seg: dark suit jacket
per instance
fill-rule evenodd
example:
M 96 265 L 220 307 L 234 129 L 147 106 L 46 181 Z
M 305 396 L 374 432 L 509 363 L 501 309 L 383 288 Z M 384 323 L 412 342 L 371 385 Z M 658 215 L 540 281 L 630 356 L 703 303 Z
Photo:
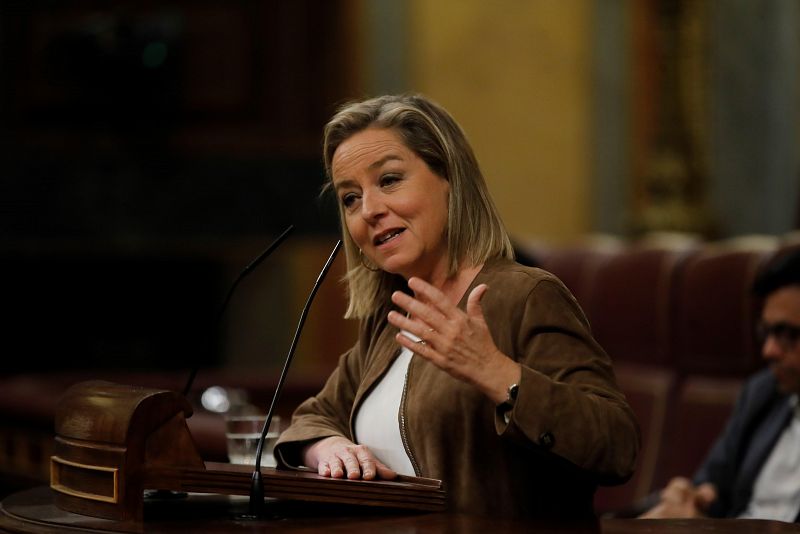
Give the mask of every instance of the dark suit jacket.
M 733 413 L 723 433 L 717 440 L 703 464 L 695 476 L 695 484 L 710 482 L 717 486 L 718 498 L 709 511 L 710 515 L 717 517 L 735 517 L 745 510 L 750 500 L 756 478 L 774 446 L 792 416 L 788 396 L 778 391 L 774 375 L 766 368 L 748 380 L 739 396 Z

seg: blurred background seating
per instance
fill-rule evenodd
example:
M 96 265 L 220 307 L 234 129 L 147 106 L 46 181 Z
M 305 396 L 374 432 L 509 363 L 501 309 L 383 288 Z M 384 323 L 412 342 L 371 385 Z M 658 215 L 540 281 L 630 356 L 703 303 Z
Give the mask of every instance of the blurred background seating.
M 614 365 L 619 386 L 625 394 L 638 421 L 641 433 L 641 450 L 637 460 L 636 469 L 631 479 L 621 486 L 600 487 L 595 498 L 595 507 L 599 513 L 624 510 L 633 502 L 648 495 L 653 489 L 660 471 L 660 463 L 668 453 L 665 447 L 664 434 L 668 424 L 667 417 L 672 411 L 671 403 L 673 399 L 677 375 L 671 370 L 663 367 L 632 364 Z
M 681 374 L 699 373 L 740 376 L 748 375 L 760 365 L 760 351 L 755 334 L 760 304 L 751 291 L 756 273 L 777 250 L 775 241 L 765 247 L 759 242 L 729 242 L 717 243 L 689 259 L 679 274 L 674 290 L 673 327 L 672 331 L 676 367 Z
M 622 486 L 599 489 L 595 501 L 598 512 L 618 511 L 661 487 L 673 476 L 692 476 L 725 423 L 745 377 L 762 366 L 755 330 L 761 304 L 750 292 L 757 273 L 770 261 L 798 244 L 793 237 L 751 236 L 715 241 L 702 241 L 691 235 L 650 235 L 625 243 L 620 241 L 598 253 L 597 243 L 570 245 L 559 251 L 544 245 L 539 253 L 532 242 L 526 250 L 532 258 L 541 258 L 541 266 L 561 275 L 580 292 L 575 295 L 588 317 L 595 336 L 613 359 L 618 380 L 640 422 L 642 433 L 642 448 L 634 477 Z

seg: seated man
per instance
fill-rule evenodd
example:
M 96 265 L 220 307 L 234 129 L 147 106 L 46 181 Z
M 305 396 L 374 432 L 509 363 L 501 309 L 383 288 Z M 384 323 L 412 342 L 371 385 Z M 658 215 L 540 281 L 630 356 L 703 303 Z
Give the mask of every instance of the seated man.
M 745 385 L 725 429 L 692 481 L 685 478 L 675 478 L 661 491 L 659 503 L 640 517 L 647 518 L 732 517 L 769 519 L 798 522 L 800 514 L 800 409 L 798 402 L 800 387 L 800 251 L 793 251 L 767 268 L 756 280 L 754 291 L 765 299 L 759 327 L 762 343 L 762 355 L 770 367 L 751 377 Z

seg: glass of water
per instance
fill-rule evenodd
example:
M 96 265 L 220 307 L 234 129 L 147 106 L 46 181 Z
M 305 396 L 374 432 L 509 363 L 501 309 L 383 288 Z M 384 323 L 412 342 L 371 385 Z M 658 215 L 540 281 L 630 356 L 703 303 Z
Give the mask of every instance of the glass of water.
M 254 465 L 258 442 L 266 419 L 266 415 L 225 415 L 227 451 L 230 463 Z M 273 416 L 266 438 L 262 455 L 261 466 L 275 467 L 276 463 L 273 453 L 275 444 L 280 432 L 280 417 Z

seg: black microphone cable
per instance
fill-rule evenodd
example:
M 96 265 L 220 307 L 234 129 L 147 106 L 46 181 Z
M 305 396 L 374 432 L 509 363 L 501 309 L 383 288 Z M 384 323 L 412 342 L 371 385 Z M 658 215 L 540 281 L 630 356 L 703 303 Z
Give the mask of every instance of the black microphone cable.
M 319 288 L 342 245 L 342 241 L 338 240 L 329 257 L 322 269 L 308 297 L 303 309 L 285 362 L 276 388 L 256 450 L 254 469 L 252 476 L 251 483 L 249 506 L 249 514 L 244 518 L 257 519 L 261 517 L 264 503 L 264 486 L 261 471 L 261 460 L 263 448 L 272 419 L 275 407 L 280 396 L 287 373 L 289 368 L 304 324 L 314 298 Z
M 236 288 L 243 279 L 251 272 L 279 246 L 291 233 L 294 229 L 294 225 L 289 225 L 264 251 L 247 265 L 236 278 L 230 288 L 220 308 L 218 316 L 217 324 L 219 324 Z M 183 396 L 185 397 L 189 394 L 198 371 L 197 364 L 192 370 L 183 390 Z

